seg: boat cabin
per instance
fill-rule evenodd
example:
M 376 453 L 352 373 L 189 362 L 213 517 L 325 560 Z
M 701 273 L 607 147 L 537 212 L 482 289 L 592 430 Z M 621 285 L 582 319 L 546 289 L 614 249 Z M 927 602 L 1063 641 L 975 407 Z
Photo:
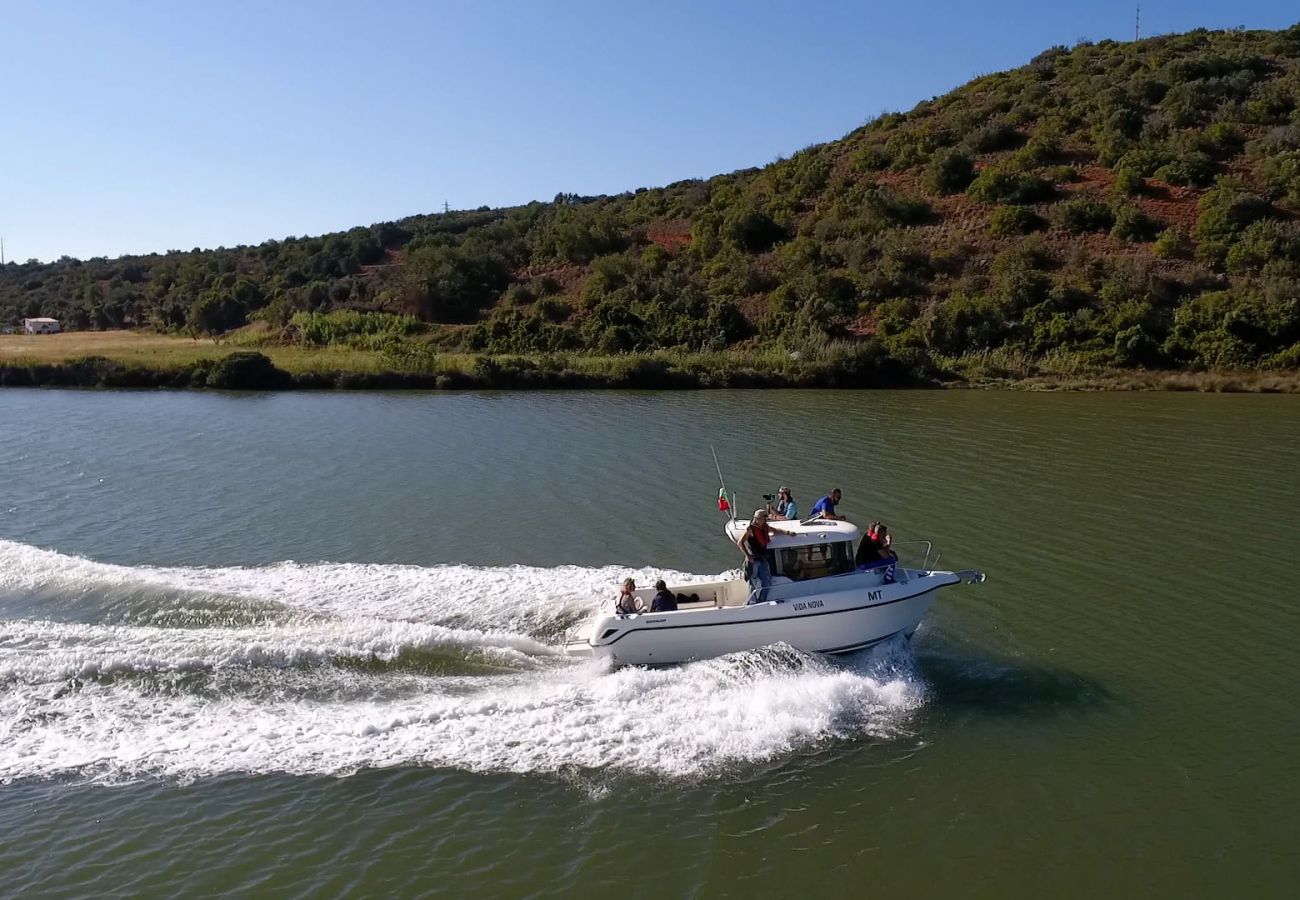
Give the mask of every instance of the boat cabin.
M 774 535 L 768 548 L 772 552 L 774 584 L 780 578 L 799 581 L 854 572 L 855 542 L 861 533 L 859 528 L 846 520 L 816 520 L 802 521 L 776 521 L 769 524 L 787 531 L 795 532 L 793 536 Z M 748 525 L 748 521 L 736 519 L 726 523 L 725 532 L 733 542 L 738 542 Z

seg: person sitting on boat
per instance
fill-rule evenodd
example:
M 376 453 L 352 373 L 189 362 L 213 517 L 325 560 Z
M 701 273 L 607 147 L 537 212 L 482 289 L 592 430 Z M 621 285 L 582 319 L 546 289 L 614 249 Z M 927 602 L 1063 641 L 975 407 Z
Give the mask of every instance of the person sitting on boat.
M 893 562 L 897 559 L 897 555 L 890 547 L 892 540 L 885 525 L 874 521 L 868 528 L 861 541 L 855 557 L 855 564 L 860 568 L 873 568 Z
M 747 603 L 756 603 L 763 602 L 767 589 L 771 584 L 771 570 L 768 560 L 768 546 L 773 535 L 795 536 L 793 532 L 783 530 L 768 524 L 768 513 L 766 509 L 759 509 L 754 512 L 751 522 L 737 542 L 746 557 L 745 576 L 751 587 L 751 593 Z
M 778 489 L 776 501 L 771 507 L 771 518 L 778 520 L 798 520 L 797 503 L 793 498 L 789 487 L 783 486 Z
M 656 593 L 651 603 L 650 612 L 654 613 L 672 611 L 677 611 L 677 598 L 667 587 L 662 579 L 655 582 Z
M 842 493 L 839 488 L 835 488 L 815 503 L 810 512 L 810 517 L 831 520 L 843 520 L 844 517 L 836 514 L 836 507 L 841 501 Z
M 641 613 L 646 611 L 644 600 L 635 595 L 636 585 L 634 579 L 629 577 L 622 582 L 619 596 L 616 602 L 615 611 L 620 614 L 628 614 Z

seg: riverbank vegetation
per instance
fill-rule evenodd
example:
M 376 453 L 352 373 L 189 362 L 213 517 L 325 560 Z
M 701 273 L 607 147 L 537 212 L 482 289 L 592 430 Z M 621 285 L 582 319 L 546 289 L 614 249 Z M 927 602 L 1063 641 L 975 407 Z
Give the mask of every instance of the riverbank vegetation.
M 74 329 L 132 329 L 210 338 L 265 354 L 281 383 L 376 381 L 424 385 L 923 384 L 1108 378 L 1107 372 L 1295 371 L 1300 357 L 1300 24 L 1282 32 L 1200 31 L 1130 43 L 1106 42 L 1048 49 L 1020 69 L 985 76 L 903 114 L 883 115 L 835 142 L 813 146 L 768 166 L 609 197 L 558 196 L 550 203 L 419 216 L 318 237 L 272 240 L 256 246 L 0 267 L 0 323 L 49 314 Z M 153 359 L 114 354 L 110 379 L 135 379 L 155 365 L 158 381 L 208 382 L 205 354 Z M 39 363 L 0 351 L 7 383 L 68 361 Z
M 118 331 L 78 333 L 36 338 L 0 336 L 0 386 L 135 387 L 281 389 L 420 389 L 639 388 L 670 389 L 785 387 L 988 387 L 1046 390 L 1151 390 L 1300 393 L 1300 371 L 1237 370 L 1203 372 L 1101 368 L 1075 355 L 1059 353 L 1038 357 L 1000 350 L 941 357 L 924 371 L 902 364 L 875 341 L 830 341 L 805 356 L 771 348 L 698 352 L 671 350 L 616 355 L 569 353 L 494 355 L 436 351 L 428 342 L 412 339 L 375 347 L 333 344 L 317 348 L 259 342 L 256 333 L 242 333 L 222 342 Z

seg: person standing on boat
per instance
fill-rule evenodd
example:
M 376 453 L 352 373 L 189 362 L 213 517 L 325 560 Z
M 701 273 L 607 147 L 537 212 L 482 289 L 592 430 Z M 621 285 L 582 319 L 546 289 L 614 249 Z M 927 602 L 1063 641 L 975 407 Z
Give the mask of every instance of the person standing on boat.
M 745 576 L 751 587 L 751 593 L 747 603 L 763 602 L 767 589 L 771 584 L 771 571 L 768 559 L 768 546 L 773 535 L 794 536 L 794 532 L 776 528 L 768 524 L 768 513 L 766 509 L 757 509 L 754 513 L 750 524 L 737 542 L 746 557 Z
M 621 614 L 631 614 L 645 612 L 646 608 L 643 599 L 635 595 L 636 585 L 634 579 L 629 577 L 622 582 L 619 596 L 616 602 L 615 612 Z
M 820 518 L 830 520 L 843 520 L 844 517 L 836 514 L 836 507 L 841 501 L 842 493 L 839 488 L 835 488 L 827 495 L 818 500 L 811 509 L 810 516 L 814 518 Z

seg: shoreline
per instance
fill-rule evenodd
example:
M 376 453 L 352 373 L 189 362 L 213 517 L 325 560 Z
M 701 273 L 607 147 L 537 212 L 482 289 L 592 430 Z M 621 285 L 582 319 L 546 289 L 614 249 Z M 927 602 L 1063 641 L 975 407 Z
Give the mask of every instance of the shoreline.
M 820 365 L 782 372 L 749 366 L 680 365 L 655 354 L 603 358 L 601 366 L 569 366 L 517 357 L 476 356 L 467 367 L 415 372 L 393 368 L 305 368 L 295 371 L 279 367 L 272 358 L 258 351 L 234 350 L 166 366 L 104 356 L 86 356 L 54 361 L 0 359 L 0 387 L 41 387 L 198 390 L 584 390 L 645 389 L 662 390 L 863 388 L 867 389 L 1000 390 L 1043 392 L 1163 392 L 1300 394 L 1300 371 L 1254 371 L 1110 370 L 1073 374 L 1042 373 L 975 379 L 937 376 L 924 378 L 899 366 L 884 365 L 869 369 Z

